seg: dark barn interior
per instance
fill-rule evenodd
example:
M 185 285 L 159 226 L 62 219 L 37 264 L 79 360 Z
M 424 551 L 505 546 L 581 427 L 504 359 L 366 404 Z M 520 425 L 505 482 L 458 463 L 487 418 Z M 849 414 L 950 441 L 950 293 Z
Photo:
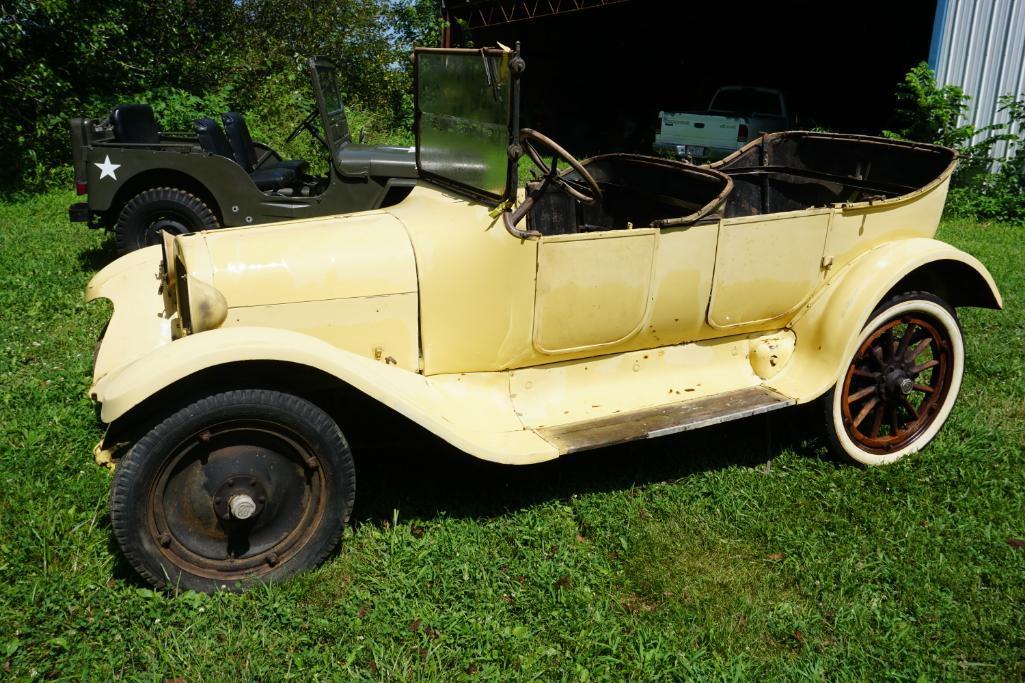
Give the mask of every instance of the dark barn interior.
M 644 0 L 446 0 L 444 10 L 451 24 L 447 40 L 453 46 L 513 45 L 520 40 L 527 67 L 523 82 L 523 125 L 543 131 L 579 155 L 615 151 L 650 151 L 659 110 L 703 110 L 717 87 L 724 85 L 754 85 L 780 89 L 787 93 L 796 128 L 877 134 L 891 121 L 894 89 L 908 69 L 928 57 L 936 0 L 870 0 L 826 2 L 806 0 L 699 2 Z

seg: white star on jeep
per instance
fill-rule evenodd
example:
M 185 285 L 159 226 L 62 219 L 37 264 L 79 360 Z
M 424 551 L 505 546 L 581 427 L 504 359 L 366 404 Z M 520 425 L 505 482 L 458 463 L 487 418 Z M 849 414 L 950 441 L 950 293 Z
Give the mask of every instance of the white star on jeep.
M 115 170 L 121 166 L 120 164 L 113 164 L 107 154 L 103 163 L 93 163 L 101 170 L 100 179 L 108 176 L 117 181 Z

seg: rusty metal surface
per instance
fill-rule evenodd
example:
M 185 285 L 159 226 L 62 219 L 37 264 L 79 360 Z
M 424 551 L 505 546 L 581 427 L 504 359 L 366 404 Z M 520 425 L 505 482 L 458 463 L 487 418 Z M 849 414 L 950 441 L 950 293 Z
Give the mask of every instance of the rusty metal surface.
M 570 453 L 647 438 L 652 438 L 695 429 L 783 408 L 795 404 L 794 400 L 762 387 L 753 387 L 703 398 L 566 425 L 537 429 L 538 434 L 558 448 L 561 453 Z
M 229 582 L 260 574 L 302 550 L 324 514 L 323 483 L 316 458 L 302 439 L 281 425 L 252 420 L 220 423 L 180 444 L 164 466 L 151 497 L 148 515 L 153 537 L 158 539 L 161 554 L 176 566 L 195 574 Z M 249 495 L 257 505 L 251 518 L 235 520 L 229 511 L 229 497 L 240 493 Z
M 626 0 L 465 0 L 444 0 L 442 7 L 442 16 L 449 25 L 458 20 L 464 21 L 467 28 L 472 29 L 494 26 L 601 7 L 626 2 Z

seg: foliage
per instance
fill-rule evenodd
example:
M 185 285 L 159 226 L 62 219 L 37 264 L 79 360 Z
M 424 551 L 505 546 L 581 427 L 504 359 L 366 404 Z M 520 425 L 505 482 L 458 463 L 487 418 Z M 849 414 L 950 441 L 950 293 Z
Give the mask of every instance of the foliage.
M 1011 135 L 1006 158 L 1001 160 L 999 169 L 994 173 L 982 175 L 965 187 L 953 187 L 947 205 L 952 213 L 992 220 L 1021 223 L 1025 221 L 1025 135 L 1025 98 L 1019 99 L 1009 95 L 1000 97 L 1001 110 L 1007 112 L 1009 120 L 1008 129 L 1018 131 L 1018 135 Z
M 990 153 L 995 145 L 1010 136 L 994 133 L 1004 128 L 1002 123 L 980 127 L 962 121 L 969 110 L 970 97 L 957 85 L 937 85 L 935 72 L 923 61 L 910 70 L 897 88 L 894 118 L 897 129 L 882 131 L 885 137 L 934 143 L 955 149 L 962 160 L 956 175 L 962 183 L 985 171 L 991 163 Z
M 103 433 L 87 395 L 93 345 L 110 309 L 106 301 L 83 303 L 82 286 L 113 254 L 107 235 L 68 223 L 64 211 L 74 195 L 63 190 L 0 206 L 0 412 L 0 675 L 15 680 L 441 680 L 445 681 L 894 680 L 1022 680 L 1025 676 L 1025 548 L 1014 544 L 1025 537 L 1025 381 L 1020 351 L 1025 343 L 1025 271 L 1020 266 L 1020 230 L 1000 224 L 945 221 L 940 236 L 982 258 L 1002 287 L 1006 311 L 961 309 L 968 353 L 961 397 L 944 430 L 927 449 L 892 467 L 863 469 L 829 461 L 812 428 L 819 412 L 796 408 L 724 426 L 601 450 L 522 469 L 479 463 L 410 428 L 379 429 L 373 450 L 353 441 L 358 467 L 355 520 L 340 551 L 321 568 L 286 584 L 239 595 L 158 594 L 141 584 L 112 547 L 108 503 L 109 475 L 92 464 L 90 450 Z
M 411 118 L 409 51 L 412 44 L 434 44 L 441 30 L 437 0 L 330 0 L 314 3 L 298 0 L 176 0 L 158 3 L 143 0 L 84 2 L 80 0 L 13 0 L 0 6 L 0 107 L 4 113 L 0 127 L 0 152 L 6 163 L 5 183 L 32 188 L 71 178 L 65 167 L 71 162 L 67 119 L 76 116 L 102 118 L 117 103 L 136 101 L 153 105 L 163 130 L 191 130 L 193 119 L 231 109 L 245 114 L 256 137 L 277 147 L 313 105 L 305 59 L 315 53 L 333 58 L 340 67 L 341 84 L 347 104 L 370 126 L 369 137 L 407 139 Z M 323 156 L 309 137 L 281 151 L 289 156 L 306 155 L 314 159 Z
M 959 153 L 960 163 L 951 185 L 947 203 L 948 213 L 1009 222 L 1025 222 L 1025 100 L 1011 94 L 999 97 L 1000 110 L 1007 113 L 1008 123 L 979 127 L 963 122 L 968 111 L 970 98 L 961 88 L 953 85 L 937 86 L 934 72 L 923 62 L 909 71 L 896 93 L 897 107 L 895 113 L 896 129 L 882 131 L 888 137 L 934 143 L 953 148 Z M 994 147 L 1001 141 L 1008 141 L 1006 158 L 997 160 L 998 171 L 992 172 Z

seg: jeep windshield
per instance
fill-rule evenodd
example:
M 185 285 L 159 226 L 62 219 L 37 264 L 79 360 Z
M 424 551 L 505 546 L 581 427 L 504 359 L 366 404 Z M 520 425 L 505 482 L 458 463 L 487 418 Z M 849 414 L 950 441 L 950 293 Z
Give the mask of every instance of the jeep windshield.
M 317 103 L 328 144 L 332 152 L 332 157 L 337 152 L 340 146 L 351 142 L 349 130 L 336 75 L 336 69 L 333 63 L 322 57 L 313 57 L 309 61 Z
M 508 149 L 512 141 L 512 126 L 517 106 L 513 75 L 508 67 L 514 52 L 500 49 L 418 49 L 415 54 L 417 84 L 416 99 L 417 164 L 422 176 L 443 185 L 453 186 L 481 198 L 500 201 L 509 193 L 511 165 Z

